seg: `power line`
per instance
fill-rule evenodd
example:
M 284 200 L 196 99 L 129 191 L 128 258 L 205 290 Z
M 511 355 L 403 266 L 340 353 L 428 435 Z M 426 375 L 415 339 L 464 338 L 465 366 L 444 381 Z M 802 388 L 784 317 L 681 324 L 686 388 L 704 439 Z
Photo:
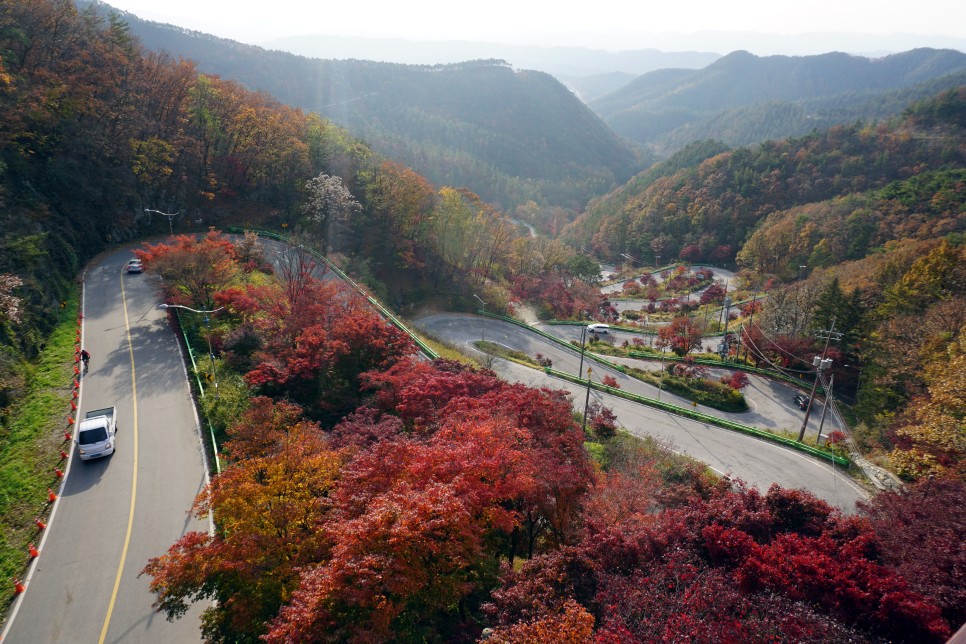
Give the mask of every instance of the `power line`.
M 786 350 L 777 342 L 773 339 L 756 323 L 755 326 L 762 335 L 765 338 L 778 350 L 791 358 L 801 361 L 801 357 L 794 354 Z M 802 373 L 806 373 L 808 371 L 802 371 Z
M 790 377 L 794 374 L 808 373 L 807 371 L 790 369 L 780 365 L 771 360 L 754 342 L 749 335 L 745 337 L 746 348 L 749 344 L 752 348 L 752 354 L 769 365 L 775 370 Z
M 793 369 L 776 364 L 765 355 L 762 349 L 757 346 L 751 339 L 750 334 L 746 334 L 746 342 L 750 343 L 754 350 L 753 352 L 762 360 L 770 364 L 775 368 L 783 372 L 794 373 L 798 374 L 811 373 L 810 370 L 805 370 Z M 782 349 L 782 347 L 772 340 L 762 331 L 762 335 L 773 344 L 776 348 L 795 360 L 801 361 L 801 358 Z M 760 332 L 760 327 L 758 327 Z

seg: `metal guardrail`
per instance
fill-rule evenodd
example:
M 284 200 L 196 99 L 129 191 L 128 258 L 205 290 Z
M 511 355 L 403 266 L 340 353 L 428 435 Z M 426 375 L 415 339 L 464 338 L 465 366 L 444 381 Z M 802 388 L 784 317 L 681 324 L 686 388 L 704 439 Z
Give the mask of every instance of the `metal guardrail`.
M 598 390 L 685 417 L 782 444 L 794 449 L 828 460 L 847 468 L 852 463 L 849 459 L 758 429 L 666 403 L 661 402 L 601 384 L 590 383 L 590 386 Z M 315 257 L 326 264 L 335 274 L 358 291 L 377 311 L 398 328 L 407 333 L 427 356 L 434 360 L 438 355 L 417 337 L 397 318 L 327 258 L 311 249 L 305 249 Z M 562 346 L 578 351 L 572 344 L 514 318 L 479 310 L 478 314 L 507 322 L 526 329 Z M 242 233 L 247 230 L 263 236 L 290 243 L 291 239 L 277 233 L 255 229 L 230 228 L 229 232 Z M 603 359 L 597 356 L 585 354 L 586 359 L 602 364 L 621 373 L 626 373 L 626 367 Z M 580 384 L 587 384 L 587 380 L 548 368 L 543 368 L 547 374 Z M 713 361 L 706 361 L 720 367 L 724 365 Z
M 636 402 L 682 416 L 754 436 L 768 441 L 780 443 L 789 447 L 833 462 L 847 468 L 851 463 L 850 459 L 832 454 L 823 450 L 752 427 L 667 403 L 662 402 L 601 384 L 591 382 L 591 387 Z M 480 311 L 482 315 L 505 321 L 527 329 L 556 343 L 576 351 L 580 350 L 570 343 L 513 318 Z M 545 373 L 576 383 L 586 385 L 588 380 L 549 368 L 544 368 Z M 586 358 L 612 368 L 622 373 L 626 373 L 626 368 L 622 365 L 615 364 L 596 356 L 585 354 Z M 722 366 L 721 362 L 716 365 Z
M 619 389 L 577 377 L 571 374 L 554 370 L 546 366 L 543 370 L 548 374 L 574 383 L 579 384 L 648 406 L 706 423 L 711 424 L 773 442 L 779 443 L 800 451 L 831 461 L 844 467 L 850 466 L 851 461 L 845 457 L 839 456 L 811 446 L 752 427 L 667 403 L 648 398 Z
M 191 361 L 193 371 L 195 375 L 197 385 L 201 396 L 205 396 L 204 386 L 198 374 L 199 372 L 192 347 L 189 339 L 182 323 L 180 312 L 176 308 L 175 311 L 178 321 L 178 326 L 181 331 L 188 354 Z M 218 454 L 219 449 L 211 422 L 206 418 L 209 431 L 216 473 L 221 473 L 220 460 Z
M 781 380 L 793 384 L 810 388 L 810 384 L 778 371 L 763 369 L 734 362 L 728 362 L 706 358 L 692 358 L 696 364 L 713 367 L 721 367 L 743 371 Z M 660 356 L 646 352 L 629 350 L 628 357 L 644 359 L 661 359 Z M 650 333 L 639 329 L 610 324 L 611 328 L 620 331 L 645 335 Z M 548 324 L 559 326 L 585 326 L 586 322 L 551 320 Z M 684 358 L 674 355 L 665 355 L 663 359 L 669 362 L 682 362 Z M 723 332 L 704 334 L 704 337 L 718 337 L 723 336 Z M 824 393 L 824 389 L 820 386 L 817 392 Z

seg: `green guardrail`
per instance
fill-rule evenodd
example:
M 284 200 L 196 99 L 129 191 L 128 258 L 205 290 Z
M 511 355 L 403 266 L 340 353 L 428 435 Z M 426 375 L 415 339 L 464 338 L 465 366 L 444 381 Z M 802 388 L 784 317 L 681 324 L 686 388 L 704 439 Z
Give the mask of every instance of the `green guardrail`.
M 326 257 L 313 249 L 303 246 L 303 249 L 315 258 L 323 263 L 342 280 L 354 288 L 374 308 L 388 321 L 400 330 L 407 334 L 419 348 L 425 356 L 433 360 L 439 358 L 438 354 L 415 334 L 400 320 L 376 299 L 370 295 L 357 283 Z M 262 237 L 268 237 L 286 243 L 291 244 L 293 240 L 289 237 L 272 231 L 250 228 L 229 227 L 229 232 L 240 234 L 247 232 L 253 232 Z
M 180 312 L 176 308 L 175 311 L 178 321 L 178 325 L 182 335 L 192 366 L 198 388 L 201 396 L 205 396 L 204 386 L 199 375 L 199 371 L 192 346 L 182 323 Z M 221 473 L 220 460 L 218 454 L 219 449 L 211 422 L 206 417 L 206 422 L 208 426 L 214 459 L 216 473 Z
M 821 458 L 828 459 L 844 467 L 848 467 L 852 462 L 845 457 L 834 455 L 814 447 L 752 427 L 667 403 L 662 402 L 601 384 L 591 382 L 591 387 L 632 401 L 696 420 L 785 445 L 789 447 Z M 545 338 L 576 351 L 580 351 L 570 343 L 520 321 L 510 317 L 481 311 L 482 315 L 507 322 L 527 329 Z M 586 385 L 588 380 L 547 367 L 545 373 L 579 384 Z M 612 368 L 622 373 L 626 373 L 626 367 L 585 353 L 585 358 Z
M 638 279 L 645 274 L 653 275 L 662 273 L 667 270 L 672 270 L 683 264 L 679 262 L 644 271 L 641 275 L 632 278 Z M 600 282 L 601 286 L 608 286 L 624 282 L 631 278 L 622 278 L 624 279 L 608 280 L 603 280 Z
M 524 328 L 545 338 L 555 343 L 580 353 L 580 348 L 573 345 L 569 342 L 534 327 L 526 323 L 511 317 L 482 311 L 478 311 L 479 314 L 504 321 Z M 586 359 L 602 364 L 620 372 L 626 374 L 627 370 L 625 366 L 611 362 L 596 355 L 584 352 Z
M 591 381 L 589 387 L 678 415 L 782 444 L 817 457 L 824 458 L 846 468 L 852 463 L 849 459 L 749 426 L 644 397 Z M 398 328 L 407 333 L 428 357 L 434 359 L 439 356 L 406 327 L 402 322 L 328 259 L 312 249 L 305 248 L 309 253 L 324 263 L 343 280 L 355 288 L 377 311 Z M 504 321 L 526 329 L 560 345 L 575 351 L 580 351 L 570 343 L 521 321 L 511 317 L 479 310 L 480 315 Z M 249 231 L 288 243 L 292 240 L 277 233 L 255 229 L 229 228 L 230 233 Z M 588 380 L 547 367 L 545 373 L 576 383 L 587 385 Z M 602 364 L 622 373 L 626 373 L 626 367 L 584 352 L 585 359 Z M 712 361 L 705 361 L 721 367 L 725 364 Z
M 832 454 L 818 448 L 811 446 L 749 426 L 649 398 L 612 387 L 577 377 L 572 374 L 545 367 L 544 371 L 549 375 L 614 395 L 638 403 L 691 419 L 749 435 L 762 439 L 782 444 L 798 451 L 802 451 L 814 456 L 829 460 L 844 467 L 848 467 L 852 464 L 848 458 Z
M 793 377 L 778 371 L 768 370 L 733 362 L 729 362 L 705 358 L 693 358 L 694 363 L 705 366 L 738 370 L 784 381 L 799 386 L 810 387 L 811 383 Z M 661 356 L 646 352 L 628 351 L 628 356 L 634 358 L 659 360 Z M 674 355 L 664 356 L 663 360 L 674 362 L 682 362 L 684 358 Z M 818 392 L 824 392 L 820 385 Z
M 695 363 L 706 366 L 739 370 L 781 380 L 796 385 L 808 388 L 811 384 L 778 371 L 763 369 L 735 362 L 729 362 L 706 358 L 692 358 Z M 662 358 L 660 354 L 654 354 L 647 352 L 629 350 L 627 354 L 630 358 L 662 360 L 670 362 L 679 362 L 685 359 L 675 355 L 666 355 Z M 549 320 L 548 324 L 559 326 L 585 326 L 588 322 L 583 322 L 560 320 Z M 651 335 L 648 331 L 616 325 L 609 326 L 616 330 L 644 335 Z M 702 337 L 718 337 L 723 336 L 723 332 L 706 334 Z M 816 393 L 825 393 L 820 386 Z M 540 332 L 537 328 L 533 331 Z

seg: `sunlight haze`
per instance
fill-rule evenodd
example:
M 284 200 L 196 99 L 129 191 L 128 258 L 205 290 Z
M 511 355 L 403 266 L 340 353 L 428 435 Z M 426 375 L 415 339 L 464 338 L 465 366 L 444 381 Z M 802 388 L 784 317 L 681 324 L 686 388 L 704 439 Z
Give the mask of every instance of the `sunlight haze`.
M 939 0 L 924 0 L 911 7 L 865 0 L 844 3 L 822 0 L 806 3 L 778 3 L 756 0 L 727 3 L 707 1 L 631 3 L 611 0 L 590 4 L 568 0 L 561 2 L 514 2 L 499 0 L 476 6 L 433 0 L 405 3 L 370 0 L 348 3 L 307 3 L 302 0 L 277 0 L 273 2 L 210 0 L 203 2 L 184 0 L 113 0 L 107 4 L 144 18 L 253 44 L 262 44 L 285 37 L 315 34 L 417 40 L 457 40 L 553 46 L 582 46 L 613 51 L 650 48 L 672 50 L 698 49 L 719 51 L 746 49 L 757 54 L 808 54 L 834 50 L 858 53 L 876 50 L 898 51 L 917 47 L 962 48 L 966 45 L 966 4 Z

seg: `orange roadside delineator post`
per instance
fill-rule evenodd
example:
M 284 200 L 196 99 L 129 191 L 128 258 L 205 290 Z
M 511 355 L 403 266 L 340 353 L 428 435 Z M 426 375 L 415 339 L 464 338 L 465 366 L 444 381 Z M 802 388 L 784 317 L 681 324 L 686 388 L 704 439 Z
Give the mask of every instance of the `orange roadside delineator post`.
M 48 488 L 48 503 L 52 503 L 57 500 L 57 495 L 51 490 L 53 489 Z
M 62 478 L 64 475 L 63 471 L 58 467 L 55 467 L 55 474 L 58 479 Z
M 13 578 L 15 590 L 15 594 L 20 594 L 25 592 L 25 586 L 22 581 L 16 578 Z
M 65 430 L 64 434 L 64 438 L 65 442 L 68 442 L 72 440 L 72 435 L 69 430 Z
M 34 545 L 33 543 L 29 544 L 29 553 L 31 558 L 36 558 L 39 556 L 39 552 Z
M 74 422 L 74 418 L 70 415 L 67 416 L 67 421 L 68 425 L 73 425 L 75 421 Z
M 39 517 L 35 519 L 35 525 L 37 526 L 38 530 L 44 530 L 46 527 L 46 522 L 42 521 Z
M 65 450 L 61 450 L 60 453 L 60 457 L 62 460 L 66 460 L 69 456 L 67 452 Z

